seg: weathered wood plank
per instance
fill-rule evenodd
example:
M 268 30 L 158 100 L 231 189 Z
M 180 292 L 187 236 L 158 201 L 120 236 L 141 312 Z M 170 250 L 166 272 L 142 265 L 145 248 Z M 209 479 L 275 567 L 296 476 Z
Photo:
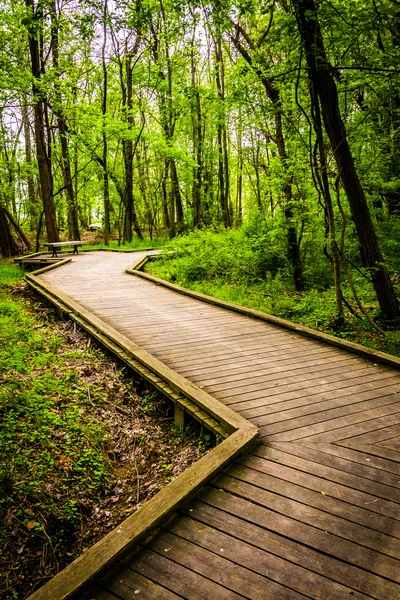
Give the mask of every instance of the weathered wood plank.
M 260 506 L 267 510 L 268 518 L 268 528 L 285 536 L 314 548 L 321 550 L 331 556 L 342 559 L 349 563 L 398 583 L 400 582 L 400 561 L 388 555 L 365 546 L 364 539 L 350 540 L 342 534 L 347 532 L 349 522 L 343 521 L 343 527 L 336 527 L 337 532 L 329 530 L 329 526 L 333 520 L 329 517 L 300 503 L 296 503 L 268 492 L 253 485 L 225 476 L 217 478 L 216 486 L 221 490 L 243 498 L 250 504 Z M 202 501 L 208 502 L 208 496 L 202 495 Z M 271 509 L 274 513 L 271 518 Z M 365 541 L 369 541 L 367 536 Z
M 242 538 L 242 530 L 247 528 L 244 523 L 233 518 L 229 519 L 229 515 L 203 505 L 203 510 L 195 510 L 195 517 L 202 517 L 202 522 L 189 518 L 178 518 L 167 528 L 173 533 L 212 552 L 219 548 L 225 558 L 263 576 L 261 586 L 264 590 L 263 600 L 269 598 L 273 600 L 282 596 L 283 590 L 278 586 L 283 586 L 308 597 L 331 598 L 345 597 L 350 594 L 354 598 L 368 598 L 365 595 L 330 580 L 293 562 L 289 562 L 280 556 L 270 552 L 269 544 L 262 540 L 264 531 L 259 528 L 249 527 L 250 531 L 243 535 L 250 543 L 246 543 Z M 231 524 L 231 529 L 226 534 L 226 522 Z M 249 582 L 249 587 L 254 588 L 254 577 Z M 210 520 L 210 513 L 207 509 L 213 511 Z M 213 526 L 209 526 L 212 519 Z
M 388 598 L 394 600 L 398 594 L 398 585 L 332 555 L 324 535 L 316 534 L 315 538 L 298 536 L 300 543 L 286 535 L 281 535 L 281 531 L 285 533 L 284 524 L 279 522 L 279 515 L 276 531 L 273 530 L 275 523 L 271 524 L 271 513 L 260 506 L 252 504 L 244 499 L 211 488 L 202 499 L 192 504 L 190 511 L 186 510 L 185 514 L 198 521 L 202 530 L 202 524 L 210 526 L 249 543 L 289 562 L 288 573 L 296 564 L 310 572 L 311 585 L 315 584 L 315 591 L 318 598 L 333 598 L 342 596 L 326 592 L 326 586 L 336 582 L 372 597 L 384 600 Z M 303 593 L 307 593 L 309 581 L 299 578 L 299 585 L 303 584 L 305 588 Z M 315 545 L 317 550 L 310 546 L 310 542 Z M 327 585 L 324 578 L 328 579 Z

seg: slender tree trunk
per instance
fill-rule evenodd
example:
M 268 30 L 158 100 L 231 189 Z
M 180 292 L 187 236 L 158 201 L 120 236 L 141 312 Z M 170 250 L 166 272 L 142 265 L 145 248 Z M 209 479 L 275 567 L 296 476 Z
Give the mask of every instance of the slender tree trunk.
M 30 128 L 28 110 L 25 98 L 21 102 L 21 109 L 24 133 L 25 151 L 25 157 L 28 168 L 27 182 L 28 190 L 28 208 L 30 219 L 30 230 L 33 231 L 37 228 L 38 211 L 34 177 L 32 171 L 33 164 L 32 157 L 31 135 Z
M 193 213 L 193 225 L 195 229 L 201 227 L 202 193 L 202 148 L 203 144 L 202 133 L 202 115 L 200 95 L 196 79 L 196 68 L 194 50 L 194 38 L 195 28 L 192 36 L 191 59 L 191 74 L 192 96 L 191 108 L 192 118 L 192 130 L 193 158 L 197 165 L 193 169 L 193 187 L 192 191 Z
M 41 193 L 44 211 L 48 242 L 54 242 L 59 240 L 58 234 L 56 214 L 53 193 L 53 182 L 51 160 L 46 146 L 45 123 L 45 109 L 43 95 L 39 84 L 41 77 L 40 55 L 39 42 L 40 37 L 37 31 L 40 31 L 42 15 L 41 12 L 42 8 L 39 4 L 35 11 L 34 0 L 25 0 L 26 5 L 31 14 L 31 24 L 28 30 L 30 58 L 31 58 L 31 70 L 33 78 L 32 88 L 33 92 L 34 116 L 34 123 L 36 147 Z
M 79 222 L 77 205 L 75 201 L 71 173 L 71 167 L 67 136 L 67 132 L 66 121 L 62 105 L 62 98 L 59 79 L 60 78 L 59 61 L 59 39 L 56 2 L 53 2 L 51 12 L 52 48 L 53 65 L 56 77 L 55 86 L 55 100 L 53 110 L 56 116 L 61 148 L 61 166 L 67 204 L 68 214 L 69 236 L 75 240 L 80 240 Z
M 161 187 L 162 189 L 162 203 L 163 225 L 164 229 L 171 231 L 171 225 L 170 216 L 168 208 L 168 201 L 167 186 L 169 165 L 167 160 L 165 160 Z
M 134 229 L 139 239 L 144 239 L 139 224 L 136 211 L 133 190 L 133 169 L 134 147 L 132 138 L 123 140 L 123 147 L 125 170 L 125 216 L 124 239 L 129 242 L 132 241 L 132 229 Z M 132 69 L 132 58 L 130 53 L 127 53 L 125 60 L 126 86 L 126 118 L 130 131 L 134 126 L 134 118 L 132 113 L 133 109 L 133 92 Z M 136 147 L 139 139 L 134 146 Z
M 110 211 L 109 188 L 108 161 L 108 152 L 106 132 L 107 102 L 107 91 L 108 81 L 107 66 L 105 56 L 105 52 L 107 44 L 107 30 L 108 8 L 108 0 L 104 0 L 103 20 L 104 18 L 103 28 L 102 63 L 103 77 L 103 87 L 102 110 L 102 121 L 103 129 L 102 133 L 103 147 L 103 155 L 102 159 L 103 173 L 103 191 L 104 213 L 104 243 L 108 246 L 109 244 L 110 230 Z
M 173 200 L 176 212 L 176 219 L 178 234 L 183 230 L 184 219 L 183 212 L 183 207 L 179 184 L 179 181 L 176 167 L 176 163 L 174 159 L 171 159 L 170 167 L 171 179 L 171 188 L 174 199 Z
M 241 225 L 243 217 L 242 210 L 243 181 L 243 144 L 242 115 L 240 110 L 239 112 L 238 124 L 237 131 L 237 181 L 236 204 L 236 225 Z
M 312 113 L 314 128 L 316 134 L 319 159 L 319 164 L 315 164 L 315 173 L 318 180 L 320 189 L 323 195 L 327 219 L 329 240 L 335 289 L 336 306 L 337 314 L 336 319 L 339 326 L 343 325 L 344 321 L 343 306 L 343 296 L 341 288 L 340 273 L 340 257 L 336 239 L 336 233 L 334 213 L 328 177 L 326 156 L 323 136 L 322 123 L 318 95 L 310 80 L 310 92 L 312 107 Z
M 347 138 L 346 130 L 341 118 L 337 89 L 332 73 L 332 68 L 327 58 L 314 0 L 292 0 L 295 11 L 301 37 L 305 50 L 307 61 L 309 77 L 314 86 L 320 101 L 325 128 L 332 146 L 342 183 L 348 199 L 353 220 L 360 244 L 361 257 L 364 266 L 369 268 L 377 297 L 383 314 L 389 319 L 400 319 L 400 309 L 392 283 L 380 249 L 365 195 L 358 176 Z
M 225 93 L 224 70 L 221 39 L 219 28 L 216 35 L 215 48 L 215 73 L 216 85 L 219 98 L 219 115 L 217 129 L 218 153 L 218 171 L 219 193 L 223 222 L 225 227 L 231 227 L 231 218 L 229 206 L 229 171 L 227 141 L 226 123 L 225 106 Z
M 288 252 L 288 258 L 291 265 L 294 283 L 296 290 L 300 291 L 304 289 L 303 270 L 300 255 L 300 246 L 294 221 L 292 186 L 292 182 L 291 177 L 288 172 L 288 164 L 287 155 L 282 123 L 282 108 L 279 90 L 265 74 L 264 69 L 253 58 L 252 54 L 256 52 L 254 45 L 249 36 L 238 24 L 234 24 L 236 31 L 236 35 L 231 37 L 232 42 L 245 60 L 254 70 L 263 85 L 267 95 L 272 103 L 275 114 L 275 139 L 284 177 L 284 204 L 283 209 L 286 221 Z M 249 46 L 249 51 L 240 41 L 239 35 L 242 35 Z

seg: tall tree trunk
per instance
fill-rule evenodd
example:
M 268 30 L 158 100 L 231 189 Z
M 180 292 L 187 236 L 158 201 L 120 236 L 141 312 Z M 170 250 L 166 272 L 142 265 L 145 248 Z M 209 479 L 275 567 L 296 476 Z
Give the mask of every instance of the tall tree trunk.
M 243 180 L 243 138 L 242 115 L 240 109 L 239 111 L 238 123 L 237 130 L 237 180 L 236 203 L 236 224 L 239 225 L 242 223 L 243 216 L 242 212 Z
M 67 203 L 68 216 L 69 236 L 76 240 L 80 240 L 79 222 L 77 206 L 75 200 L 71 174 L 71 167 L 67 136 L 66 118 L 65 117 L 62 104 L 62 96 L 60 87 L 59 50 L 58 18 L 56 4 L 53 0 L 51 12 L 52 49 L 53 65 L 56 77 L 55 86 L 55 100 L 53 110 L 56 116 L 61 148 L 61 167 Z
M 31 232 L 35 230 L 37 226 L 38 215 L 38 211 L 34 178 L 32 170 L 33 163 L 32 158 L 31 136 L 28 109 L 25 99 L 22 99 L 21 104 L 21 111 L 24 131 L 25 153 L 25 158 L 28 169 L 27 181 L 28 191 L 28 209 L 30 220 L 30 230 Z
M 284 204 L 283 209 L 286 221 L 288 256 L 292 269 L 293 279 L 296 290 L 300 291 L 304 289 L 303 271 L 300 254 L 300 246 L 297 233 L 297 229 L 294 220 L 293 205 L 292 182 L 290 174 L 288 172 L 288 164 L 286 148 L 282 122 L 282 105 L 279 90 L 274 84 L 265 74 L 265 70 L 253 58 L 253 54 L 258 52 L 249 36 L 239 24 L 233 24 L 236 30 L 236 36 L 230 36 L 233 43 L 242 56 L 253 69 L 259 78 L 274 108 L 275 132 L 274 142 L 276 143 L 284 177 Z M 240 36 L 243 36 L 249 48 L 249 50 L 241 43 Z
M 340 273 L 340 257 L 338 247 L 336 240 L 336 233 L 334 213 L 328 177 L 326 156 L 323 135 L 322 123 L 318 96 L 312 83 L 310 80 L 310 92 L 314 130 L 316 134 L 317 146 L 319 158 L 318 163 L 316 158 L 314 166 L 316 179 L 319 184 L 319 188 L 322 193 L 324 200 L 328 230 L 329 241 L 335 290 L 336 307 L 337 313 L 336 317 L 337 325 L 340 326 L 344 324 L 343 303 L 343 296 L 341 288 Z
M 292 0 L 301 37 L 305 50 L 307 61 L 309 78 L 314 86 L 320 101 L 325 128 L 331 144 L 338 167 L 340 177 L 349 202 L 351 212 L 360 244 L 361 257 L 364 266 L 369 268 L 376 294 L 382 311 L 388 319 L 400 319 L 400 309 L 392 283 L 380 249 L 365 195 L 358 176 L 347 138 L 346 129 L 341 117 L 336 83 L 332 74 L 333 69 L 327 58 L 314 0 Z
M 123 139 L 123 150 L 125 170 L 125 211 L 124 234 L 124 240 L 132 242 L 132 229 L 134 229 L 139 239 L 144 239 L 139 224 L 136 211 L 133 192 L 133 169 L 134 147 L 132 139 Z M 125 98 L 125 106 L 126 120 L 131 131 L 134 126 L 134 118 L 132 113 L 133 109 L 133 92 L 132 69 L 132 53 L 127 52 L 125 58 L 126 90 L 125 95 L 123 92 L 123 101 Z M 135 149 L 140 140 L 136 140 Z M 135 47 L 134 53 L 137 51 Z M 120 82 L 123 84 L 123 80 Z
M 171 158 L 170 167 L 171 185 L 171 189 L 173 196 L 173 202 L 175 207 L 176 213 L 176 217 L 177 229 L 178 233 L 182 232 L 184 223 L 183 208 L 182 200 L 180 191 L 179 182 L 175 160 Z
M 217 129 L 218 153 L 218 171 L 219 193 L 223 222 L 225 227 L 231 227 L 231 217 L 229 205 L 229 170 L 227 140 L 226 122 L 225 105 L 225 81 L 221 39 L 221 34 L 218 26 L 217 29 L 215 47 L 215 71 L 216 85 L 219 98 L 219 111 Z
M 32 88 L 33 92 L 34 118 L 35 139 L 39 173 L 40 184 L 48 241 L 55 242 L 59 240 L 58 234 L 56 214 L 53 193 L 53 182 L 51 162 L 46 145 L 45 124 L 45 111 L 43 94 L 40 87 L 41 72 L 39 43 L 42 15 L 42 7 L 40 4 L 35 11 L 34 0 L 25 0 L 26 6 L 31 13 L 31 18 L 30 25 L 28 29 L 29 47 L 31 62 L 31 70 L 33 78 Z
M 193 185 L 192 192 L 193 214 L 193 225 L 195 229 L 201 227 L 202 193 L 202 150 L 203 146 L 202 115 L 200 95 L 196 78 L 196 68 L 194 48 L 194 44 L 195 26 L 193 30 L 193 35 L 191 43 L 191 81 L 192 91 L 191 104 L 192 128 L 193 158 L 197 165 L 193 167 Z
M 107 66 L 105 56 L 105 52 L 107 44 L 107 30 L 108 8 L 108 0 L 104 0 L 103 19 L 103 34 L 102 57 L 103 83 L 102 114 L 102 129 L 103 151 L 102 163 L 103 171 L 103 191 L 104 213 L 104 243 L 109 246 L 110 226 L 110 211 L 109 188 L 108 161 L 108 152 L 106 132 L 107 100 L 107 93 L 108 79 Z

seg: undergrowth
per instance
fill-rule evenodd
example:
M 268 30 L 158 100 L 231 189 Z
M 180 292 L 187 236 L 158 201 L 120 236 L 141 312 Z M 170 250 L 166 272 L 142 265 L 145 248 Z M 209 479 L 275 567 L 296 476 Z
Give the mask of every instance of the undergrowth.
M 216 231 L 200 231 L 172 240 L 161 257 L 147 264 L 146 270 L 155 275 L 196 291 L 283 318 L 374 348 L 400 356 L 400 333 L 398 329 L 386 329 L 385 336 L 379 335 L 359 312 L 352 298 L 352 292 L 346 280 L 342 280 L 342 291 L 351 308 L 345 308 L 345 325 L 338 327 L 336 316 L 335 293 L 332 280 L 330 264 L 322 259 L 316 264 L 314 270 L 309 267 L 305 270 L 307 289 L 301 293 L 294 291 L 288 263 L 267 228 L 256 233 L 249 227 L 238 230 Z M 361 269 L 354 271 L 353 276 L 358 293 L 364 307 L 381 326 L 379 307 L 372 286 Z

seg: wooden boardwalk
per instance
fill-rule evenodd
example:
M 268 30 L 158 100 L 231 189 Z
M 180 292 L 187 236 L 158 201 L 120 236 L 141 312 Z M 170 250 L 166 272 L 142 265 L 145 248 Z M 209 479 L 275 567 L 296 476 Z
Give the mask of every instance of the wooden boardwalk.
M 260 442 L 252 451 L 228 467 L 184 509 L 131 557 L 125 556 L 94 587 L 89 597 L 96 600 L 161 599 L 217 600 L 243 598 L 266 600 L 307 598 L 330 599 L 355 598 L 400 599 L 400 395 L 400 371 L 268 323 L 213 306 L 124 272 L 133 263 L 133 255 L 99 252 L 85 254 L 39 277 L 150 353 L 160 361 L 256 425 L 260 431 Z

